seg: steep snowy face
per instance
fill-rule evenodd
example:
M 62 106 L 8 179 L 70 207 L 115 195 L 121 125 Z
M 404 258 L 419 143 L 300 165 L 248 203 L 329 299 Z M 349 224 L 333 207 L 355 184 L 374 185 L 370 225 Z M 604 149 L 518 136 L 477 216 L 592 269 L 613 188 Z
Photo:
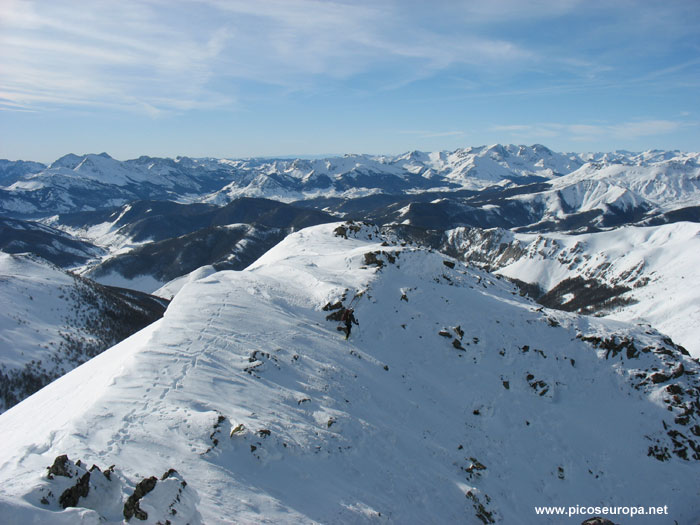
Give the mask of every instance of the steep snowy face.
M 64 376 L 0 417 L 0 438 L 4 451 L 0 469 L 0 506 L 5 517 L 68 523 L 114 522 L 143 511 L 147 522 L 196 523 L 435 523 L 580 523 L 583 518 L 537 517 L 534 505 L 668 505 L 669 516 L 685 524 L 700 518 L 695 502 L 700 465 L 697 363 L 654 332 L 619 323 L 546 310 L 520 297 L 510 284 L 447 257 L 382 235 L 374 227 L 350 223 L 312 227 L 292 234 L 244 271 L 207 272 L 181 287 L 162 320 Z M 340 330 L 343 308 L 353 308 L 358 322 L 347 340 Z M 90 472 L 84 467 L 93 463 L 104 468 Z
M 638 323 L 648 323 L 688 349 L 693 356 L 700 357 L 700 328 L 692 320 L 700 317 L 700 302 L 697 290 L 691 283 L 700 281 L 698 258 L 700 251 L 700 224 L 685 222 L 654 227 L 624 227 L 605 232 L 576 235 L 549 233 L 537 235 L 514 233 L 496 229 L 488 230 L 460 228 L 447 232 L 443 249 L 466 261 L 529 285 L 538 301 L 549 307 L 598 315 Z
M 11 255 L 0 252 L 0 301 L 4 306 L 0 312 L 0 412 L 7 409 L 58 377 L 159 318 L 165 309 L 165 301 L 158 301 L 143 294 L 107 288 L 64 271 L 40 259 L 22 255 Z
M 634 164 L 619 162 L 614 164 L 602 163 L 589 163 L 577 170 L 553 182 L 553 189 L 564 191 L 568 188 L 580 187 L 582 182 L 589 181 L 589 187 L 597 189 L 597 184 L 603 183 L 608 186 L 622 188 L 634 194 L 637 199 L 645 200 L 663 209 L 668 209 L 697 204 L 700 193 L 700 166 L 698 155 L 681 155 L 668 159 L 639 160 Z

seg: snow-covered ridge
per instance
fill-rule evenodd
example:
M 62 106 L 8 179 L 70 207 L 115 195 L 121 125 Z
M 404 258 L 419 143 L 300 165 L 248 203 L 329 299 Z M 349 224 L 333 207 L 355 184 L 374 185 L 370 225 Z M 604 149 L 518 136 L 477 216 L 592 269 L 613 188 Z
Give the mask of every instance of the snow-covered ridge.
M 458 228 L 447 233 L 445 248 L 464 259 L 507 277 L 538 286 L 542 292 L 555 291 L 549 300 L 554 307 L 593 313 L 615 319 L 649 324 L 672 337 L 674 341 L 684 346 L 696 357 L 700 357 L 700 328 L 690 320 L 700 318 L 700 303 L 693 283 L 700 282 L 700 270 L 697 257 L 700 252 L 700 227 L 697 223 L 679 222 L 655 227 L 638 227 L 628 226 L 609 231 L 589 234 L 567 235 L 554 233 L 522 234 L 495 229 L 489 230 Z M 594 284 L 608 288 L 601 291 L 601 303 L 590 312 L 588 303 L 577 301 L 577 294 L 586 292 L 583 287 L 591 288 Z M 574 290 L 577 278 L 579 291 Z
M 673 519 L 690 524 L 700 517 L 695 505 L 699 468 L 697 394 L 699 365 L 658 334 L 626 324 L 542 309 L 520 297 L 508 283 L 442 255 L 380 234 L 375 227 L 355 223 L 316 226 L 295 232 L 244 271 L 207 274 L 184 285 L 160 321 L 75 370 L 0 416 L 0 441 L 4 446 L 0 472 L 0 508 L 8 519 L 50 519 L 55 523 L 117 522 L 140 481 L 155 476 L 153 498 L 143 500 L 150 521 L 192 522 L 361 523 L 415 523 L 438 522 L 503 523 L 536 522 L 533 506 L 570 504 L 645 505 L 654 500 L 668 505 Z M 76 460 L 105 467 L 114 464 L 115 482 L 107 485 L 96 471 L 88 480 L 89 492 L 64 511 L 59 494 L 83 480 Z M 346 342 L 337 329 L 338 303 L 353 307 L 359 322 Z M 81 478 L 47 478 L 45 469 L 65 453 L 64 465 Z M 186 480 L 183 512 L 168 514 L 176 489 Z M 173 483 L 160 477 L 175 468 Z

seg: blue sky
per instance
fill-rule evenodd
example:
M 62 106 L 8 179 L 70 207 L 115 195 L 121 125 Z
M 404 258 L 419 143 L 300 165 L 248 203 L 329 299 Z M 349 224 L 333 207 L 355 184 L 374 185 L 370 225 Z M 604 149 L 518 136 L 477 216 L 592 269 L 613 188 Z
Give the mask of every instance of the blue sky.
M 121 160 L 141 155 L 234 157 L 358 153 L 398 153 L 410 150 L 446 150 L 491 143 L 542 144 L 559 151 L 593 151 L 663 149 L 700 150 L 700 2 L 693 0 L 494 0 L 462 1 L 176 0 L 48 1 L 0 0 L 0 158 L 50 161 L 66 153 L 107 152 Z

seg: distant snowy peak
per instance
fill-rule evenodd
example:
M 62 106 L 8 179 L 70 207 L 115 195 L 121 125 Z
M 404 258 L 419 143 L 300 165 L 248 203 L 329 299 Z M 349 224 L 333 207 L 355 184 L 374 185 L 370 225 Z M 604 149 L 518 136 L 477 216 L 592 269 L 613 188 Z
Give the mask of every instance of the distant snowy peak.
M 79 156 L 72 154 L 67 155 L 51 164 L 46 172 L 36 174 L 35 178 L 41 178 L 45 176 L 49 176 L 53 173 L 67 173 L 59 170 L 68 170 L 82 178 L 91 179 L 106 184 L 121 186 L 146 183 L 171 185 L 167 177 L 179 168 L 178 162 L 173 160 L 147 157 L 141 157 L 137 159 L 123 162 L 115 159 L 106 153 Z M 181 166 L 189 168 L 197 168 L 197 162 L 188 166 L 185 161 Z
M 82 177 L 89 178 L 93 178 L 101 182 L 122 186 L 130 183 L 139 182 L 143 182 L 143 178 L 139 177 L 140 173 L 134 170 L 131 170 L 122 163 L 114 159 L 107 154 L 103 153 L 98 155 L 86 155 L 74 169 L 72 170 Z
M 92 210 L 125 204 L 134 200 L 157 199 L 189 202 L 223 187 L 231 178 L 231 166 L 214 159 L 168 159 L 145 157 L 127 161 L 118 161 L 106 153 L 78 156 L 71 153 L 59 159 L 46 168 L 9 179 L 4 190 L 0 189 L 0 213 L 18 217 L 39 217 L 61 213 Z
M 72 170 L 76 168 L 85 157 L 86 156 L 80 156 L 70 153 L 63 156 L 56 160 L 48 166 L 48 169 L 52 169 L 63 168 Z
M 600 166 L 614 164 L 618 164 L 644 166 L 666 162 L 673 162 L 681 164 L 693 163 L 697 164 L 700 157 L 700 152 L 684 152 L 677 150 L 661 150 L 655 149 L 642 152 L 632 152 L 621 150 L 611 152 L 585 153 L 577 155 L 585 162 L 594 163 Z
M 549 229 L 580 231 L 609 228 L 625 224 L 659 224 L 667 221 L 663 218 L 668 214 L 680 214 L 675 220 L 699 220 L 698 207 L 700 200 L 700 164 L 697 154 L 680 155 L 669 160 L 667 156 L 658 154 L 645 156 L 640 154 L 627 156 L 628 162 L 586 162 L 573 172 L 551 179 L 548 185 L 533 192 L 523 192 L 508 199 L 531 210 L 533 222 L 528 226 L 528 230 L 545 231 Z
M 459 228 L 447 232 L 443 249 L 469 262 L 525 284 L 530 294 L 548 307 L 599 315 L 632 322 L 648 323 L 688 349 L 696 357 L 700 357 L 700 328 L 691 319 L 700 318 L 700 307 L 695 290 L 690 283 L 700 282 L 700 227 L 697 223 L 679 222 L 655 227 L 622 227 L 614 230 L 589 234 L 569 235 L 554 233 L 530 234 L 515 233 L 500 229 Z
M 513 176 L 522 177 L 539 176 L 547 179 L 573 171 L 582 165 L 581 159 L 575 154 L 567 154 L 555 153 L 541 145 L 528 146 L 502 145 L 497 144 L 487 147 L 469 148 L 456 151 L 448 156 L 449 163 L 458 166 L 462 165 L 466 167 L 465 175 L 493 181 L 512 178 Z

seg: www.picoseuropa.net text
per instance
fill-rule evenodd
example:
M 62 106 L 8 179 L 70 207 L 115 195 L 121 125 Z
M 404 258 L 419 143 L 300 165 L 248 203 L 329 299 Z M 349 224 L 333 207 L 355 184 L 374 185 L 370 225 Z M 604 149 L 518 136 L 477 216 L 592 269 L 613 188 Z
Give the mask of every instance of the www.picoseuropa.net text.
M 597 506 L 576 505 L 572 506 L 546 506 L 534 507 L 536 515 L 564 515 L 569 517 L 578 516 L 605 516 L 609 515 L 616 516 L 627 516 L 631 517 L 638 516 L 668 515 L 668 506 Z

